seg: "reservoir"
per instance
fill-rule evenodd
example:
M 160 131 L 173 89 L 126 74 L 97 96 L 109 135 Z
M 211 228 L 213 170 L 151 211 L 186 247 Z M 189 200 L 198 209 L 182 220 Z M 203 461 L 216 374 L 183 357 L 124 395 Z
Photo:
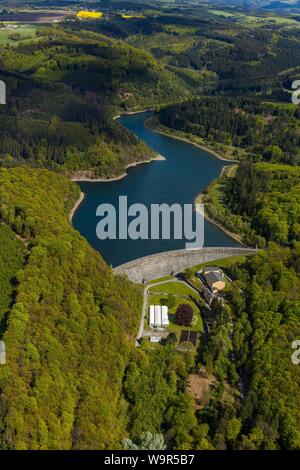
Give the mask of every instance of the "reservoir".
M 182 205 L 193 203 L 197 195 L 214 179 L 219 175 L 226 162 L 219 159 L 210 153 L 186 142 L 159 134 L 145 127 L 144 123 L 151 115 L 151 111 L 132 115 L 124 115 L 118 120 L 122 125 L 133 132 L 159 154 L 165 157 L 165 160 L 142 164 L 128 169 L 128 175 L 122 179 L 110 182 L 79 182 L 81 189 L 85 194 L 85 199 L 76 212 L 73 219 L 73 225 L 89 242 L 93 247 L 99 251 L 107 262 L 114 267 L 126 262 L 148 255 L 170 250 L 185 248 L 185 240 L 129 240 L 99 240 L 96 235 L 96 226 L 100 219 L 96 214 L 96 210 L 99 205 L 105 203 L 111 203 L 117 210 L 119 203 L 119 196 L 128 196 L 128 206 L 135 203 L 141 203 L 148 207 L 154 203 L 160 204 L 165 203 L 169 204 L 178 203 Z M 232 239 L 216 226 L 205 219 L 204 246 L 219 247 L 230 247 L 239 246 L 237 242 Z

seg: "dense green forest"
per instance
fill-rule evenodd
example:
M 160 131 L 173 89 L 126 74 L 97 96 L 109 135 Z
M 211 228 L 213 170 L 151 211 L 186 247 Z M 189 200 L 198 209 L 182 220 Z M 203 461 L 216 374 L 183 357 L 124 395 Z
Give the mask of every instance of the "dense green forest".
M 295 242 L 293 247 L 282 249 L 272 243 L 267 251 L 249 259 L 243 264 L 236 263 L 230 271 L 235 281 L 228 289 L 226 307 L 213 309 L 215 323 L 207 346 L 202 356 L 208 368 L 217 378 L 217 384 L 208 405 L 199 414 L 199 422 L 209 424 L 209 434 L 216 449 L 300 449 L 299 412 L 300 408 L 299 397 L 300 376 L 299 369 L 291 361 L 292 348 L 291 343 L 300 333 L 299 313 L 300 301 L 300 287 L 299 266 L 300 258 L 299 243 Z
M 300 405 L 299 401 L 300 371 L 291 361 L 292 350 L 291 343 L 300 333 L 300 242 L 294 242 L 291 248 L 281 248 L 272 242 L 266 250 L 242 262 L 234 263 L 226 269 L 234 281 L 227 287 L 224 306 L 217 301 L 207 313 L 210 323 L 210 334 L 206 345 L 199 348 L 199 358 L 192 353 L 185 354 L 174 351 L 168 343 L 152 351 L 145 342 L 141 350 L 137 350 L 129 363 L 124 384 L 124 395 L 129 404 L 129 425 L 132 439 L 137 442 L 139 437 L 149 430 L 153 436 L 163 432 L 167 448 L 180 449 L 217 450 L 234 449 L 238 450 L 269 449 L 299 449 L 300 444 L 299 421 Z M 188 386 L 190 377 L 198 377 L 198 386 L 204 389 L 206 377 L 210 382 L 210 387 L 200 400 L 191 393 Z
M 129 418 L 129 426 L 131 437 L 135 442 L 144 432 L 150 432 L 155 435 L 161 433 L 165 436 L 167 448 L 181 449 L 198 448 L 211 448 L 206 438 L 207 432 L 207 427 L 200 427 L 194 414 L 194 400 L 184 391 L 189 372 L 194 367 L 195 359 L 194 353 L 184 353 L 174 351 L 174 347 L 167 344 L 156 350 L 150 350 L 146 343 L 143 350 L 138 350 L 129 365 L 124 384 L 124 395 L 129 404 L 128 414 Z
M 122 111 L 146 108 L 189 99 L 200 94 L 224 96 L 257 96 L 269 102 L 289 102 L 290 96 L 285 91 L 296 77 L 299 66 L 299 30 L 297 21 L 287 19 L 278 21 L 239 15 L 234 18 L 204 9 L 190 9 L 185 13 L 155 5 L 140 17 L 122 18 L 118 15 L 111 15 L 107 21 L 66 21 L 53 27 L 39 26 L 35 37 L 0 45 L 0 79 L 6 80 L 8 93 L 8 107 L 0 109 L 0 164 L 7 166 L 23 164 L 90 176 L 113 176 L 121 173 L 130 162 L 152 158 L 153 152 L 112 119 L 112 115 Z M 296 131 L 298 117 L 292 107 L 269 104 L 245 103 L 217 99 L 219 103 L 203 101 L 203 114 L 209 109 L 216 122 L 203 124 L 206 117 L 197 115 L 190 123 L 187 115 L 183 127 L 223 146 L 241 146 L 258 156 L 262 146 L 278 145 L 280 161 L 297 162 L 299 157 L 295 149 L 298 138 Z M 217 122 L 224 111 L 229 115 L 225 123 Z M 243 128 L 237 131 L 234 120 L 243 121 Z M 269 143 L 273 130 L 278 136 L 276 143 Z M 234 116 L 237 107 L 239 114 Z
M 68 223 L 68 212 L 78 196 L 78 188 L 66 179 L 44 170 L 17 169 L 0 169 L 0 208 L 1 260 L 6 262 L 1 267 L 1 312 L 6 312 L 13 293 L 14 302 L 7 318 L 3 336 L 7 350 L 7 365 L 0 368 L 0 440 L 2 449 L 82 449 L 113 448 L 121 445 L 121 440 L 126 437 L 126 407 L 121 395 L 123 377 L 133 344 L 132 338 L 136 329 L 141 303 L 140 290 L 124 279 L 115 277 L 102 259 Z
M 221 223 L 230 230 L 241 235 L 244 243 L 264 248 L 268 242 L 272 241 L 284 246 L 290 245 L 294 241 L 300 241 L 300 169 L 294 166 L 265 163 L 253 164 L 245 161 L 238 166 L 235 176 L 231 177 L 224 175 L 209 185 L 204 192 L 202 199 L 207 211 L 210 216 Z
M 160 123 L 190 137 L 200 144 L 206 144 L 225 156 L 236 158 L 250 157 L 256 161 L 262 160 L 299 164 L 299 108 L 291 104 L 291 83 L 299 76 L 299 23 L 291 19 L 261 17 L 236 15 L 231 10 L 229 15 L 200 9 L 197 13 L 195 7 L 186 14 L 165 12 L 155 15 L 129 21 L 116 20 L 107 24 L 100 23 L 89 26 L 92 30 L 105 31 L 113 37 L 123 38 L 129 45 L 142 47 L 149 52 L 181 81 L 192 96 L 188 101 L 182 94 L 180 100 L 160 109 L 158 116 Z
M 299 146 L 300 142 L 299 135 L 300 118 L 299 109 L 296 105 L 268 102 L 257 99 L 210 97 L 207 97 L 169 106 L 161 109 L 158 115 L 160 122 L 165 126 L 198 136 L 211 143 L 217 142 L 223 144 L 222 149 L 226 150 L 226 147 L 232 148 L 231 152 L 235 157 L 239 156 L 238 149 L 242 149 L 252 161 L 265 160 L 275 162 L 282 162 L 295 165 L 300 163 Z
M 113 12 L 106 21 L 66 21 L 54 26 L 39 26 L 35 37 L 0 45 L 0 79 L 6 81 L 8 96 L 7 105 L 0 108 L 0 334 L 6 345 L 7 364 L 0 367 L 0 449 L 198 449 L 300 449 L 299 368 L 291 362 L 291 342 L 300 337 L 300 198 L 299 108 L 290 103 L 291 82 L 299 75 L 300 22 L 292 18 L 220 10 L 191 5 L 185 9 L 148 5 L 142 17 L 123 18 Z M 224 269 L 232 280 L 226 287 L 223 304 L 214 301 L 210 309 L 201 304 L 201 312 L 210 327 L 206 343 L 201 337 L 197 351 L 177 351 L 170 340 L 154 346 L 145 338 L 137 349 L 134 341 L 142 306 L 142 288 L 115 274 L 71 225 L 67 217 L 79 195 L 79 188 L 68 179 L 75 175 L 111 177 L 120 174 L 129 163 L 151 158 L 155 153 L 112 118 L 118 113 L 152 107 L 160 108 L 156 115 L 162 125 L 199 139 L 223 154 L 241 160 L 207 188 L 202 197 L 209 215 L 233 232 L 238 233 L 245 244 L 263 248 L 254 256 L 228 264 Z
M 14 297 L 16 284 L 16 278 L 18 271 L 24 266 L 26 249 L 23 245 L 20 240 L 17 239 L 13 231 L 7 226 L 1 223 L 0 226 L 0 290 L 1 294 L 0 299 L 0 324 L 2 324 L 1 330 L 4 328 L 5 318 Z
M 43 28 L 34 41 L 21 43 L 16 47 L 0 47 L 0 78 L 6 81 L 8 96 L 8 106 L 0 108 L 0 164 L 7 166 L 14 166 L 23 163 L 31 166 L 48 168 L 73 174 L 83 172 L 90 176 L 113 176 L 121 173 L 129 163 L 149 159 L 155 155 L 151 150 L 117 122 L 112 120 L 113 114 L 136 107 L 147 107 L 177 98 L 184 93 L 184 89 L 175 83 L 170 86 L 173 74 L 164 70 L 149 53 L 129 46 L 123 43 L 92 32 L 78 31 L 54 27 L 49 29 Z

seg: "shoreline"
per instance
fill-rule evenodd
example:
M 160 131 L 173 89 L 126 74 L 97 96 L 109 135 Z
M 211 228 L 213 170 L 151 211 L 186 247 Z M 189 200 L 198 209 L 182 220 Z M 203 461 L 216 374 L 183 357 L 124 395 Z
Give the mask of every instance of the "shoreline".
M 126 111 L 120 113 L 114 116 L 113 116 L 112 120 L 116 120 L 120 118 L 121 116 L 126 115 L 131 115 L 143 113 L 151 111 L 155 111 L 156 108 L 149 108 L 147 109 L 135 111 L 130 111 L 126 112 Z
M 75 203 L 69 214 L 69 221 L 72 225 L 73 216 L 74 218 L 75 213 L 83 201 L 85 197 L 85 193 L 81 192 L 79 198 Z
M 115 177 L 107 178 L 100 178 L 78 177 L 74 177 L 74 176 L 70 178 L 72 182 L 76 183 L 77 182 L 111 182 L 120 180 L 124 178 L 128 175 L 127 171 L 130 167 L 134 167 L 138 165 L 149 163 L 153 161 L 163 161 L 167 159 L 159 153 L 156 156 L 150 159 L 131 163 L 127 165 L 124 172 L 120 175 Z M 71 210 L 69 214 L 69 221 L 71 224 L 74 216 L 77 210 L 83 201 L 85 197 L 85 193 L 81 191 L 79 198 Z M 149 111 L 153 111 L 155 108 L 143 110 L 136 111 L 132 111 L 121 113 L 113 117 L 113 121 L 124 115 L 128 114 L 129 115 L 141 113 Z
M 221 156 L 216 152 L 203 145 L 196 143 L 191 141 L 187 138 L 175 135 L 175 136 L 171 133 L 165 132 L 150 125 L 147 126 L 147 120 L 145 123 L 145 127 L 147 127 L 154 132 L 163 135 L 186 142 L 208 152 L 220 160 L 231 163 L 223 166 L 219 174 L 219 178 L 223 176 L 225 169 L 230 166 L 240 162 L 237 160 L 233 160 L 227 159 Z M 242 246 L 245 246 L 241 240 L 240 236 L 230 231 L 219 222 L 213 219 L 209 215 L 205 214 L 205 209 L 203 213 L 205 219 L 217 227 L 221 230 L 228 236 Z M 202 197 L 202 193 L 199 193 L 196 197 L 194 201 L 194 205 L 203 203 L 201 201 Z
M 211 218 L 205 211 L 205 204 L 202 203 L 202 197 L 203 193 L 199 193 L 196 197 L 194 201 L 194 204 L 196 208 L 196 204 L 203 204 L 204 208 L 203 215 L 205 219 L 217 227 L 221 230 L 228 236 L 241 245 L 241 246 L 246 247 L 246 246 L 242 241 L 240 236 L 229 230 L 219 222 L 218 221 Z
M 136 162 L 133 162 L 127 165 L 125 171 L 121 175 L 109 178 L 103 178 L 105 177 L 97 178 L 93 178 L 85 176 L 80 176 L 76 177 L 76 176 L 71 177 L 71 181 L 76 182 L 103 182 L 101 183 L 107 182 L 111 182 L 120 180 L 124 178 L 128 175 L 127 171 L 129 168 L 144 164 L 150 163 L 153 161 L 162 161 L 166 160 L 166 158 L 160 154 L 157 154 L 156 156 L 150 159 Z
M 215 157 L 222 161 L 233 163 L 239 163 L 239 160 L 230 159 L 223 157 L 214 150 L 204 145 L 194 142 L 190 140 L 186 137 L 183 137 L 179 135 L 174 135 L 170 132 L 167 130 L 162 129 L 162 130 L 147 124 L 148 120 L 144 123 L 145 126 L 154 132 L 172 138 L 177 139 L 195 146 L 211 154 Z M 175 129 L 174 132 L 176 133 Z
M 76 177 L 72 177 L 70 181 L 77 182 L 107 182 L 107 183 L 120 180 L 124 178 L 128 175 L 127 171 L 130 167 L 134 167 L 143 164 L 150 163 L 153 161 L 164 161 L 166 158 L 159 154 L 156 156 L 149 160 L 145 160 L 138 162 L 133 162 L 126 166 L 125 172 L 119 176 L 108 178 L 102 178 Z M 154 132 L 176 139 L 186 142 L 208 152 L 221 161 L 225 161 L 231 164 L 238 163 L 238 161 L 226 159 L 207 147 L 201 145 L 190 141 L 186 138 L 169 134 L 160 130 L 155 129 L 148 125 L 147 121 L 143 124 Z M 228 236 L 242 246 L 245 246 L 238 235 L 230 231 L 217 221 L 216 221 L 206 214 L 204 209 L 204 218 L 224 232 Z M 81 191 L 79 199 L 71 211 L 69 218 L 71 223 L 75 213 L 86 195 Z M 123 115 L 132 115 L 155 110 L 151 109 L 122 113 L 113 117 L 114 121 Z M 193 202 L 194 206 L 197 204 L 201 204 L 202 193 L 199 193 Z M 224 165 L 221 170 L 219 177 L 223 175 L 224 169 L 232 165 Z

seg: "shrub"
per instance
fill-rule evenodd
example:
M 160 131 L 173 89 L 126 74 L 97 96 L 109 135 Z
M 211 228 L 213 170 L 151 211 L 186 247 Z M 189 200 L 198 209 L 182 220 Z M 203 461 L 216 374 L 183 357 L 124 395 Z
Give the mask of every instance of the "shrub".
M 193 310 L 191 306 L 187 304 L 182 304 L 180 305 L 179 305 L 176 311 L 176 322 L 178 325 L 189 326 L 191 323 L 193 316 Z

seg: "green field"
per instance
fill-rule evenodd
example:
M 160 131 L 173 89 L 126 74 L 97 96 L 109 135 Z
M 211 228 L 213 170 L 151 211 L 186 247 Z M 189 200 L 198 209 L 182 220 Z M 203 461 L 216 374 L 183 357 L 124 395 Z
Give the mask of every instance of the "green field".
M 160 282 L 173 279 L 173 277 L 171 276 L 166 276 L 164 277 L 163 277 L 149 281 L 147 284 L 149 285 L 154 284 L 158 282 Z
M 0 28 L 0 45 L 4 45 L 8 44 L 11 45 L 16 46 L 22 41 L 28 41 L 34 39 L 36 33 L 37 27 L 33 25 L 26 24 L 24 25 L 20 25 L 16 28 L 9 29 L 5 28 Z M 19 35 L 21 36 L 20 40 L 14 40 L 10 37 L 14 35 Z
M 168 282 L 163 284 L 155 286 L 150 290 L 150 293 L 157 293 L 157 292 L 170 294 L 179 295 L 184 295 L 188 296 L 191 295 L 195 296 L 196 294 L 186 285 L 182 283 L 178 282 Z
M 180 333 L 182 329 L 189 329 L 194 331 L 203 332 L 203 327 L 202 318 L 200 312 L 198 308 L 194 302 L 181 296 L 186 296 L 191 295 L 196 296 L 195 292 L 187 286 L 180 283 L 170 282 L 162 285 L 156 286 L 149 292 L 147 306 L 147 312 L 146 327 L 148 327 L 149 321 L 148 315 L 149 313 L 149 305 L 160 305 L 165 303 L 167 297 L 164 293 L 169 293 L 174 295 L 176 300 L 176 304 L 173 308 L 169 308 L 169 318 L 170 324 L 168 328 L 168 331 L 177 333 L 177 339 L 179 340 Z M 192 307 L 193 311 L 196 321 L 194 321 L 192 325 L 188 327 L 183 327 L 176 324 L 175 319 L 175 314 L 179 304 L 188 304 Z
M 299 23 L 295 19 L 286 17 L 278 16 L 273 14 L 258 16 L 252 15 L 248 15 L 240 12 L 236 12 L 232 13 L 224 10 L 208 9 L 207 13 L 214 16 L 218 16 L 227 19 L 233 20 L 241 24 L 247 24 L 253 27 L 258 27 L 265 26 L 269 24 L 280 25 L 291 25 L 299 27 Z
M 211 261 L 193 266 L 193 270 L 197 271 L 206 266 L 210 266 L 212 265 L 217 266 L 223 268 L 229 268 L 233 265 L 238 262 L 243 264 L 246 260 L 246 256 L 244 255 L 237 255 L 239 256 L 235 256 L 224 258 L 219 260 Z M 246 255 L 249 256 L 251 255 Z

